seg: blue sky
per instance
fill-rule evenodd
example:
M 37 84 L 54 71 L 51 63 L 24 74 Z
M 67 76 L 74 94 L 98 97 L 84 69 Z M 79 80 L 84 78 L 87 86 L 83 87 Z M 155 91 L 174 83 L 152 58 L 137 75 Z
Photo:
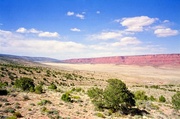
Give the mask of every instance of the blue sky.
M 17 55 L 50 57 L 60 59 L 62 59 L 92 57 L 113 56 L 132 55 L 180 53 L 180 0 L 0 0 L 0 53 L 5 54 L 12 54 Z

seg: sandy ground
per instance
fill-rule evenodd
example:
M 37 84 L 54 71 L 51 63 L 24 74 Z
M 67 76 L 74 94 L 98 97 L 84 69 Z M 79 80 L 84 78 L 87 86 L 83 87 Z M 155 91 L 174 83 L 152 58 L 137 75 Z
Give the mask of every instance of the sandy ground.
M 102 78 L 118 78 L 126 82 L 126 83 L 141 84 L 147 85 L 150 84 L 154 84 L 158 85 L 165 84 L 180 84 L 180 68 L 170 67 L 161 67 L 143 66 L 127 65 L 123 65 L 105 64 L 73 64 L 55 63 L 44 63 L 44 64 L 57 67 L 58 68 L 66 70 L 73 70 L 86 71 L 93 72 L 97 75 L 102 75 Z

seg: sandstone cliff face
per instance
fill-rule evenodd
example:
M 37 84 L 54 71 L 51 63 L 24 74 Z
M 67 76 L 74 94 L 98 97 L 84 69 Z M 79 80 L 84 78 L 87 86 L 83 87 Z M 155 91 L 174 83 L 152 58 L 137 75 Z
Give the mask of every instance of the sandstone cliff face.
M 93 58 L 87 58 L 73 59 L 65 60 L 62 62 L 69 63 L 73 63 L 95 64 L 115 64 L 132 65 L 152 65 L 156 66 L 161 65 L 172 65 L 176 66 L 176 65 L 180 66 L 180 54 L 159 54 L 157 55 L 146 55 L 130 56 L 119 56 L 109 57 Z

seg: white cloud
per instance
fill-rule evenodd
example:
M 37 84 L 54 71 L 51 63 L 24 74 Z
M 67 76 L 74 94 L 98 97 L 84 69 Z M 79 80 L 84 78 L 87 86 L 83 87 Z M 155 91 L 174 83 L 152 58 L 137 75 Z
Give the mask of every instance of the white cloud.
M 158 37 L 165 37 L 178 35 L 178 31 L 177 30 L 173 30 L 169 28 L 162 28 L 160 29 L 156 29 L 154 32 L 154 34 Z
M 33 29 L 35 28 L 27 29 L 22 27 L 18 29 L 17 28 L 16 32 L 21 33 L 29 33 L 38 34 L 39 37 L 55 37 L 53 38 L 58 37 L 59 37 L 59 34 L 56 32 L 46 32 L 48 31 L 44 32 L 39 30 Z
M 140 41 L 135 37 L 124 37 L 120 39 L 120 42 L 118 42 L 112 43 L 112 46 L 122 46 L 133 45 L 137 45 L 141 43 L 141 41 Z
M 99 57 L 104 56 L 131 55 L 139 54 L 156 53 L 161 53 L 165 50 L 162 47 L 158 46 L 150 45 L 146 45 L 139 40 L 135 37 L 123 37 L 120 35 L 124 34 L 120 31 L 102 32 L 101 37 L 98 38 L 104 39 L 108 39 L 115 38 L 119 41 L 114 42 L 114 40 L 112 40 L 108 41 L 104 40 L 100 42 L 96 42 L 95 44 L 91 43 L 91 45 L 87 44 L 84 44 L 71 41 L 62 41 L 49 39 L 43 40 L 43 39 L 33 35 L 33 37 L 29 37 L 29 35 L 16 33 L 17 32 L 6 31 L 0 30 L 0 53 L 11 54 L 21 55 L 32 56 L 42 56 L 55 58 L 62 59 L 72 58 L 85 57 Z M 39 34 L 38 32 L 37 35 Z
M 96 14 L 100 14 L 100 11 L 96 11 Z
M 27 29 L 23 27 L 20 28 L 15 31 L 19 33 L 39 33 L 43 31 L 39 31 L 33 28 L 31 29 Z
M 0 30 L 0 36 L 7 36 L 12 35 L 12 32 L 3 30 Z
M 33 28 L 28 31 L 30 33 L 41 33 L 43 31 L 39 31 Z
M 105 40 L 116 39 L 122 36 L 122 33 L 119 31 L 110 31 L 108 32 L 102 32 L 99 34 L 95 34 L 90 36 L 89 38 L 93 40 L 99 40 L 97 39 L 101 40 Z
M 76 14 L 76 17 L 81 18 L 79 19 L 84 19 L 84 15 L 80 14 Z
M 80 32 L 81 30 L 77 28 L 72 28 L 69 30 L 76 32 Z
M 74 12 L 72 12 L 68 11 L 67 14 L 67 16 L 73 16 L 74 14 Z
M 22 27 L 18 29 L 17 28 L 16 32 L 23 33 L 27 33 L 28 32 L 27 29 L 26 29 Z
M 147 16 L 140 16 L 136 17 L 124 18 L 120 21 L 121 20 L 115 20 L 116 22 L 120 22 L 121 25 L 127 27 L 127 29 L 125 30 L 129 31 L 138 32 L 143 31 L 145 26 L 149 26 L 155 22 L 155 21 L 159 19 L 155 18 L 150 18 Z
M 83 44 L 74 42 L 72 41 L 62 41 L 49 39 L 43 40 L 38 37 L 29 38 L 27 35 L 14 33 L 13 32 L 0 30 L 0 53 L 13 54 L 20 55 L 39 56 L 54 57 L 63 59 L 64 58 L 72 57 L 73 55 L 75 58 L 75 54 L 77 57 L 80 51 L 81 53 L 86 48 Z M 22 37 L 17 37 L 17 35 L 19 35 Z
M 163 23 L 169 23 L 169 20 L 164 20 Z
M 40 37 L 59 37 L 59 34 L 56 32 L 50 33 L 52 32 L 42 32 L 37 35 Z
M 84 19 L 85 18 L 84 14 L 85 16 L 86 12 L 82 12 L 82 14 L 77 13 L 76 15 L 74 12 L 72 12 L 68 11 L 67 14 L 67 16 L 74 16 L 81 19 Z

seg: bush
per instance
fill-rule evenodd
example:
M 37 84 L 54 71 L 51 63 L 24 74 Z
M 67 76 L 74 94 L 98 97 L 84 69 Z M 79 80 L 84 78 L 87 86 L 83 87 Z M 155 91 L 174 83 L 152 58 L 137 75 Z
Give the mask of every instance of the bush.
M 109 109 L 115 112 L 119 110 L 123 111 L 123 112 L 128 110 L 125 110 L 132 107 L 130 106 L 135 106 L 135 104 L 134 95 L 128 90 L 126 86 L 121 80 L 115 79 L 109 79 L 107 82 L 110 84 L 105 88 L 104 92 L 102 89 L 94 88 L 91 89 L 87 92 L 89 97 L 93 100 L 92 101 L 96 107 L 100 108 L 104 108 Z
M 5 87 L 9 85 L 8 84 L 7 82 L 0 82 L 0 89 Z
M 35 93 L 39 94 L 43 93 L 42 85 L 39 85 L 35 87 Z
M 87 95 L 92 99 L 92 103 L 96 106 L 97 110 L 102 110 L 103 106 L 104 108 L 104 103 L 103 96 L 104 98 L 103 94 L 103 90 L 96 87 L 97 88 L 91 88 L 87 91 Z
M 73 88 L 71 91 L 81 92 L 83 89 L 81 88 Z
M 57 89 L 57 86 L 53 83 L 51 83 L 51 84 L 48 88 L 53 90 Z
M 28 95 L 24 95 L 23 98 L 24 101 L 29 100 L 30 100 L 30 99 Z
M 5 119 L 17 119 L 17 117 L 15 116 L 10 116 L 12 117 L 8 117 Z
M 94 114 L 97 116 L 101 118 L 105 118 L 105 116 L 101 113 L 97 112 L 99 113 Z
M 97 98 L 101 95 L 102 97 L 103 91 L 103 90 L 96 87 L 97 88 L 92 87 L 94 88 L 90 88 L 87 92 L 87 95 L 91 98 Z
M 154 96 L 151 95 L 148 99 L 152 101 L 156 101 L 156 97 L 155 99 Z
M 121 80 L 115 79 L 109 79 L 107 82 L 110 84 L 105 88 L 104 93 L 105 107 L 106 107 L 114 111 L 120 110 L 124 112 L 124 108 L 125 109 L 131 108 L 131 106 L 135 106 L 135 103 L 134 96 L 127 88 L 125 84 L 125 82 L 124 84 Z
M 34 92 L 34 86 L 35 88 L 34 82 L 31 78 L 23 77 L 21 78 L 16 80 L 15 82 L 15 86 L 18 88 L 22 89 L 24 91 L 29 91 Z
M 21 113 L 20 112 L 16 112 L 12 115 L 18 118 L 22 117 Z
M 172 104 L 175 109 L 179 110 L 180 108 L 180 92 L 178 92 L 172 96 Z
M 166 102 L 166 101 L 165 97 L 161 95 L 159 98 L 159 102 Z
M 69 93 L 64 93 L 61 97 L 62 100 L 66 102 L 72 102 L 71 98 Z
M 42 101 L 37 104 L 41 106 L 43 105 L 50 104 L 52 104 L 52 102 L 48 100 L 40 100 Z
M 143 91 L 137 91 L 133 94 L 135 95 L 135 99 L 138 100 L 147 100 L 148 98 L 148 96 L 144 94 L 146 93 Z

